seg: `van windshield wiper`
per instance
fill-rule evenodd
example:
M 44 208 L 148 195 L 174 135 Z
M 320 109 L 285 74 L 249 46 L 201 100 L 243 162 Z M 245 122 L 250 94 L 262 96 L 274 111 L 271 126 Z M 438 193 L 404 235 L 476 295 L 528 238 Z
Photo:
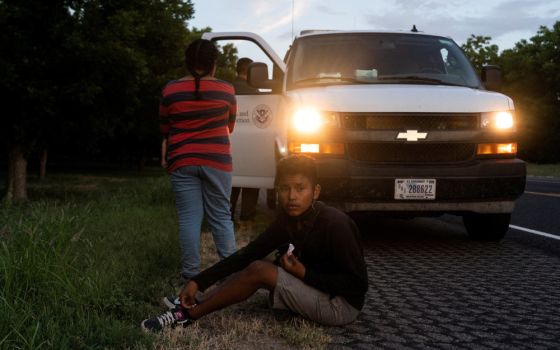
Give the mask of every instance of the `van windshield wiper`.
M 424 84 L 437 85 L 460 86 L 465 86 L 465 85 L 447 82 L 443 80 L 439 79 L 414 75 L 387 75 L 383 76 L 379 76 L 375 79 L 358 79 L 353 77 L 343 76 L 327 76 L 313 77 L 297 80 L 294 84 L 337 84 L 342 83 L 365 84 L 395 83 L 411 83 Z
M 341 82 L 346 83 L 370 83 L 371 81 L 358 80 L 358 79 L 350 77 L 327 76 L 323 76 L 325 77 L 314 77 L 302 79 L 295 81 L 295 84 L 320 83 L 337 83 Z
M 444 81 L 440 79 L 426 77 L 411 75 L 404 76 L 400 75 L 396 75 L 392 76 L 381 76 L 376 79 L 381 80 L 386 80 L 394 81 L 400 83 L 412 82 L 415 83 L 424 83 L 438 85 L 462 86 L 464 85 L 451 83 Z

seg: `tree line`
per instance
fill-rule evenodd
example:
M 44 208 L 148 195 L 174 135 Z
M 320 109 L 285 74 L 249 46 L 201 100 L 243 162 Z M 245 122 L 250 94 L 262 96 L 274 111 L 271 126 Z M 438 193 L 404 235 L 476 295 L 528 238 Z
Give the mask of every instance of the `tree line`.
M 42 177 L 45 173 L 47 158 L 68 157 L 59 161 L 86 162 L 97 161 L 134 163 L 141 168 L 147 157 L 157 155 L 160 142 L 157 113 L 161 89 L 166 82 L 184 75 L 184 50 L 187 44 L 211 28 L 189 29 L 188 22 L 195 14 L 191 0 L 51 0 L 1 0 L 0 5 L 0 45 L 2 53 L 0 57 L 0 92 L 3 120 L 0 136 L 8 161 L 8 173 L 5 194 L 16 201 L 25 200 L 28 159 L 40 160 Z M 220 58 L 220 76 L 232 78 L 235 73 L 236 47 L 225 45 Z
M 161 89 L 167 81 L 184 75 L 183 53 L 186 44 L 211 28 L 189 29 L 188 22 L 194 15 L 192 0 L 0 0 L 0 95 L 3 120 L 0 136 L 8 166 L 8 174 L 4 192 L 7 198 L 17 201 L 26 200 L 27 165 L 29 160 L 39 163 L 44 177 L 48 157 L 63 162 L 86 162 L 99 161 L 143 165 L 148 157 L 157 156 L 160 142 L 156 117 Z M 515 99 L 520 135 L 520 154 L 523 159 L 536 162 L 560 162 L 559 141 L 560 121 L 560 21 L 551 28 L 541 27 L 536 36 L 500 53 L 489 37 L 472 35 L 462 47 L 478 70 L 487 63 L 502 66 L 504 77 L 503 92 Z M 221 47 L 218 76 L 227 79 L 234 78 L 237 50 L 232 44 Z
M 491 43 L 491 36 L 472 36 L 461 46 L 479 73 L 483 65 L 496 65 L 501 67 L 503 77 L 502 92 L 514 99 L 519 136 L 519 157 L 529 162 L 545 163 L 560 162 L 560 20 L 550 28 L 541 25 L 536 35 L 528 40 L 524 39 L 517 42 L 513 48 L 507 49 L 500 53 L 497 45 Z

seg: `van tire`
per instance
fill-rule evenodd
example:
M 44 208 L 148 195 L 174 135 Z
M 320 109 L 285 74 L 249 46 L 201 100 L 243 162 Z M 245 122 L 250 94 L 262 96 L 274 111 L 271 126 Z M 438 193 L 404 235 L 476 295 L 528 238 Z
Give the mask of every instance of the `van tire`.
M 470 238 L 474 240 L 485 241 L 499 241 L 503 239 L 508 230 L 511 217 L 511 213 L 501 214 L 491 214 L 469 213 L 464 215 L 463 216 L 463 223 Z

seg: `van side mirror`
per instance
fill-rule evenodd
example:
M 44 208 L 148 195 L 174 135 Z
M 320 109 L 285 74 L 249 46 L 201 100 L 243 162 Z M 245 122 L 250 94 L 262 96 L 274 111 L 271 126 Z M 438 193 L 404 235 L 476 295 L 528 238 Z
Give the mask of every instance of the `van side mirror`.
M 268 69 L 267 64 L 260 62 L 254 62 L 249 65 L 248 69 L 247 80 L 250 85 L 257 88 L 269 89 L 276 90 L 279 86 L 279 81 L 269 80 L 268 77 Z
M 501 69 L 497 66 L 487 65 L 482 67 L 481 76 L 482 81 L 485 87 L 489 90 L 496 91 L 501 89 L 502 81 L 502 74 Z

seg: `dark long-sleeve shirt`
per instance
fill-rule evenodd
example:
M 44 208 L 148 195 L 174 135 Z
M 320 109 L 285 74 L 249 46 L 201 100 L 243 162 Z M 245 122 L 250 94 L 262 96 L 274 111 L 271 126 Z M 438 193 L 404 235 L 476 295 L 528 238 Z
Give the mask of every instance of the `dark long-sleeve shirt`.
M 363 306 L 365 294 L 368 288 L 367 272 L 359 236 L 359 231 L 355 224 L 347 215 L 336 209 L 318 202 L 305 213 L 295 218 L 282 213 L 265 231 L 245 247 L 192 278 L 203 291 L 217 281 L 233 273 L 243 269 L 253 261 L 264 258 L 273 251 L 290 243 L 295 246 L 294 253 L 306 268 L 304 282 L 309 285 L 332 296 L 343 296 L 348 303 L 360 311 Z

